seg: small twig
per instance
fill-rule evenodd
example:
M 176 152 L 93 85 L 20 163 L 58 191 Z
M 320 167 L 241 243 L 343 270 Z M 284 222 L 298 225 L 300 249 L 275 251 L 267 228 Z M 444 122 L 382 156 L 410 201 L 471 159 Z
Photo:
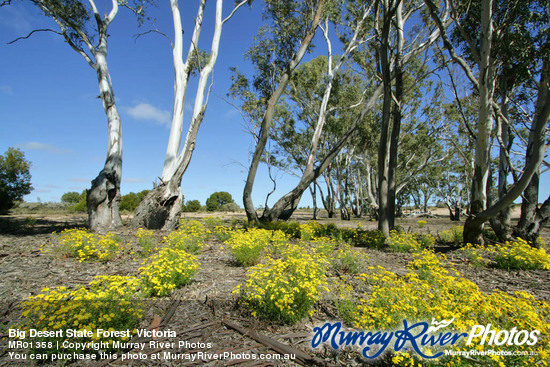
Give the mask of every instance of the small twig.
M 31 31 L 27 36 L 23 36 L 16 38 L 16 39 L 9 42 L 6 44 L 12 44 L 20 40 L 27 39 L 33 34 L 39 32 L 52 32 L 59 35 L 63 36 L 63 33 L 50 29 L 38 29 Z M 3 2 L 2 5 L 4 4 Z
M 153 29 L 148 31 L 134 35 L 134 42 L 137 42 L 137 39 L 142 36 L 146 35 L 150 33 L 156 33 L 161 35 L 165 37 L 169 40 L 170 43 L 172 48 L 174 47 L 172 39 L 166 34 L 156 29 Z

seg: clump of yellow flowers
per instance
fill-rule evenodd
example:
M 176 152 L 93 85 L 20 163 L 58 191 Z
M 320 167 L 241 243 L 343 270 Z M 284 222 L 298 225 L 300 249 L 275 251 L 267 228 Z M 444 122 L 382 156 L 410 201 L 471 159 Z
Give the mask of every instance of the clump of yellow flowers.
M 139 227 L 135 235 L 138 239 L 138 244 L 140 247 L 142 256 L 146 256 L 156 249 L 154 239 L 154 231 L 145 229 Z
M 164 248 L 141 264 L 143 265 L 139 270 L 142 280 L 143 292 L 148 296 L 164 296 L 169 294 L 175 289 L 190 282 L 195 274 L 200 269 L 200 264 L 195 256 L 183 250 L 170 248 Z
M 507 269 L 534 270 L 550 270 L 550 255 L 545 251 L 544 244 L 539 248 L 534 247 L 524 240 L 519 238 L 514 241 L 507 241 L 503 244 L 491 245 L 487 247 L 468 244 L 462 250 L 474 264 L 487 263 L 492 259 L 498 268 Z
M 133 330 L 141 318 L 144 306 L 142 293 L 138 292 L 142 284 L 138 278 L 131 276 L 97 276 L 86 286 L 79 285 L 71 291 L 65 287 L 45 288 L 38 294 L 30 297 L 22 303 L 22 315 L 27 318 L 23 329 L 35 329 L 41 331 L 62 331 L 58 336 L 33 338 L 33 346 L 37 346 L 31 351 L 37 353 L 56 353 L 56 342 L 62 343 L 66 340 L 73 342 L 80 342 L 122 340 L 129 339 L 125 337 L 115 338 L 103 338 L 97 335 L 96 329 L 111 330 Z M 67 337 L 67 329 L 92 332 L 92 337 Z M 62 350 L 66 352 L 72 352 L 71 348 Z M 52 343 L 53 347 L 48 348 L 48 343 Z M 45 347 L 38 350 L 39 346 Z M 94 349 L 90 346 L 90 352 Z
M 488 295 L 481 291 L 476 284 L 464 278 L 451 266 L 449 270 L 443 267 L 444 256 L 426 250 L 415 255 L 415 259 L 408 265 L 408 273 L 401 277 L 380 267 L 371 267 L 368 273 L 361 274 L 360 278 L 369 286 L 370 292 L 365 293 L 354 311 L 350 315 L 355 327 L 365 330 L 393 330 L 403 326 L 402 322 L 404 318 L 410 323 L 418 321 L 428 321 L 435 317 L 438 321 L 454 319 L 451 330 L 468 333 L 474 325 L 484 325 L 491 324 L 491 330 L 536 330 L 540 331 L 539 342 L 534 346 L 494 345 L 480 344 L 480 338 L 474 339 L 472 345 L 465 346 L 463 342 L 452 348 L 456 350 L 468 350 L 475 348 L 480 351 L 491 349 L 524 351 L 536 349 L 537 355 L 519 356 L 475 355 L 476 363 L 487 365 L 518 365 L 523 362 L 531 366 L 548 359 L 550 347 L 550 325 L 547 321 L 550 317 L 550 306 L 546 303 L 537 301 L 533 296 L 525 292 L 517 292 L 513 295 L 498 291 Z M 470 366 L 472 362 L 456 356 L 441 356 L 437 365 L 452 366 Z M 396 353 L 391 361 L 396 365 L 404 366 L 415 365 L 416 358 L 406 353 Z M 430 351 L 435 354 L 435 348 Z
M 233 292 L 240 295 L 242 302 L 253 310 L 252 315 L 287 323 L 294 323 L 313 313 L 313 306 L 320 296 L 323 289 L 328 291 L 326 284 L 326 277 L 325 272 L 328 264 L 326 259 L 313 251 L 309 251 L 302 246 L 294 245 L 289 245 L 284 249 L 281 258 L 269 257 L 262 263 L 250 268 L 244 285 L 236 287 Z
M 425 248 L 433 246 L 435 242 L 435 238 L 428 234 L 424 235 L 420 235 L 409 233 L 403 233 L 393 230 L 390 232 L 390 236 L 387 240 L 388 247 L 391 251 L 400 252 L 418 252 Z
M 107 261 L 111 259 L 122 251 L 122 246 L 118 237 L 111 233 L 104 235 L 90 233 L 87 229 L 78 228 L 63 230 L 59 235 L 59 240 L 51 246 L 43 246 L 41 250 L 44 252 L 49 252 L 64 257 L 73 257 L 82 262 L 91 259 L 96 259 L 102 261 Z
M 207 236 L 207 232 L 204 226 L 201 222 L 194 220 L 182 220 L 177 231 L 172 231 L 169 235 L 164 237 L 164 240 L 170 248 L 187 251 L 187 252 L 195 254 L 199 252 L 204 246 L 204 242 Z
M 229 237 L 225 242 L 227 245 L 230 252 L 238 264 L 242 266 L 250 266 L 258 263 L 264 251 L 269 244 L 272 244 L 272 250 L 278 251 L 281 244 L 286 243 L 287 239 L 286 235 L 280 230 L 275 231 L 253 228 L 246 230 L 237 230 L 231 233 Z

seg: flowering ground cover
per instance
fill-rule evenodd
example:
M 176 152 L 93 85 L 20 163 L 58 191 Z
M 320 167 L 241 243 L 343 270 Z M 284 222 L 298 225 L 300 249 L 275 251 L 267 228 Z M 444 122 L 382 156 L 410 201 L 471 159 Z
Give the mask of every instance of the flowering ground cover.
M 1 304 L 0 334 L 13 325 L 29 328 L 101 327 L 107 329 L 148 327 L 155 315 L 163 315 L 175 298 L 197 303 L 196 308 L 179 306 L 171 322 L 172 327 L 186 330 L 192 321 L 231 319 L 270 335 L 301 335 L 298 340 L 283 340 L 325 360 L 335 362 L 328 348 L 310 348 L 311 329 L 329 320 L 340 320 L 346 328 L 358 330 L 390 330 L 402 327 L 403 318 L 410 322 L 454 319 L 453 328 L 459 330 L 490 323 L 495 331 L 533 329 L 540 330 L 537 346 L 518 346 L 517 351 L 533 350 L 538 354 L 528 357 L 502 357 L 474 356 L 475 363 L 486 365 L 543 365 L 548 361 L 550 309 L 546 249 L 531 250 L 520 240 L 495 248 L 454 250 L 443 255 L 438 248 L 442 240 L 437 233 L 425 231 L 433 225 L 429 220 L 421 225 L 422 235 L 412 231 L 396 232 L 386 241 L 363 224 L 350 228 L 324 225 L 316 222 L 281 224 L 269 229 L 253 229 L 235 221 L 212 218 L 205 221 L 182 221 L 179 231 L 168 233 L 127 228 L 103 237 L 79 229 L 35 235 L 32 239 L 0 234 L 1 244 L 0 294 L 10 302 Z M 383 365 L 419 365 L 427 362 L 413 353 L 401 351 L 395 352 L 390 348 L 379 362 Z M 337 364 L 349 365 L 361 360 L 361 349 L 347 347 L 338 354 Z M 448 365 L 470 366 L 473 362 L 470 357 L 447 356 L 431 362 L 429 366 Z M 212 332 L 202 335 L 216 342 L 219 348 L 231 346 L 231 339 Z M 443 235 L 445 242 L 453 239 L 459 231 L 450 227 Z M 22 280 L 18 284 L 8 283 L 7 279 L 14 276 Z M 465 351 L 467 346 L 459 344 L 452 347 L 457 351 Z M 425 348 L 424 353 L 436 353 L 438 348 Z M 122 302 L 130 302 L 131 307 L 122 307 Z M 200 309 L 201 316 L 189 316 Z M 477 351 L 482 352 L 490 347 L 484 345 Z M 492 348 L 514 349 L 506 345 Z

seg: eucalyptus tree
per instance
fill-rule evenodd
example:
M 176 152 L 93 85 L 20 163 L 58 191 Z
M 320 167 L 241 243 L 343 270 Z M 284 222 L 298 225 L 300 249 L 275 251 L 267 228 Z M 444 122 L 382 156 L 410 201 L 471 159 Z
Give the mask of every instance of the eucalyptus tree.
M 48 29 L 38 29 L 33 31 L 28 35 L 19 39 L 27 38 L 35 32 L 52 32 L 62 36 L 66 43 L 87 62 L 97 75 L 101 101 L 107 118 L 108 126 L 108 140 L 107 157 L 103 168 L 92 182 L 92 186 L 87 192 L 87 199 L 89 226 L 93 231 L 104 231 L 118 227 L 122 225 L 119 210 L 119 206 L 121 198 L 120 189 L 122 166 L 122 143 L 121 120 L 116 106 L 112 80 L 107 63 L 108 39 L 108 31 L 110 26 L 115 19 L 121 6 L 129 8 L 138 16 L 138 20 L 142 21 L 144 17 L 143 7 L 147 0 L 130 6 L 126 1 L 112 0 L 110 10 L 106 15 L 102 16 L 94 0 L 83 1 L 75 0 L 31 0 L 31 2 L 56 23 L 58 30 Z
M 378 72 L 384 88 L 381 121 L 381 130 L 378 157 L 378 229 L 388 236 L 394 225 L 396 195 L 398 190 L 397 182 L 398 148 L 403 117 L 404 85 L 404 78 L 408 71 L 406 66 L 421 54 L 426 53 L 434 42 L 439 38 L 440 30 L 424 18 L 425 27 L 413 27 L 411 32 L 405 33 L 406 23 L 414 18 L 422 19 L 423 4 L 417 1 L 405 2 L 401 0 L 385 0 L 379 2 L 374 13 L 374 23 L 377 36 L 376 41 L 372 46 L 376 53 Z M 449 25 L 448 19 L 450 11 L 449 3 L 446 3 L 442 15 L 442 29 Z
M 151 229 L 173 229 L 177 226 L 181 212 L 182 204 L 181 182 L 184 174 L 189 165 L 196 145 L 197 135 L 206 111 L 210 92 L 209 83 L 212 79 L 212 74 L 218 57 L 221 37 L 223 26 L 235 13 L 240 8 L 251 0 L 236 2 L 233 9 L 227 17 L 223 18 L 223 0 L 216 0 L 214 26 L 212 37 L 210 54 L 206 54 L 198 49 L 198 45 L 203 24 L 206 0 L 199 0 L 195 23 L 185 61 L 183 57 L 183 29 L 178 0 L 171 0 L 170 4 L 173 18 L 174 36 L 172 44 L 173 63 L 175 72 L 173 109 L 171 127 L 163 169 L 159 184 L 146 196 L 135 211 L 134 220 L 134 226 L 144 226 Z M 185 139 L 182 146 L 182 138 L 184 123 L 184 113 L 186 93 L 192 73 L 198 73 L 198 79 L 193 109 Z
M 476 125 L 474 172 L 472 183 L 470 206 L 470 215 L 467 219 L 464 231 L 464 243 L 483 243 L 482 231 L 484 223 L 494 218 L 507 208 L 528 186 L 533 176 L 539 169 L 547 148 L 546 138 L 548 118 L 550 111 L 550 98 L 548 94 L 549 55 L 548 38 L 549 10 L 546 2 L 532 1 L 534 2 L 482 0 L 478 2 L 469 2 L 465 7 L 460 1 L 454 15 L 458 32 L 464 38 L 467 51 L 463 56 L 459 55 L 450 39 L 442 28 L 444 46 L 453 60 L 462 68 L 479 97 L 479 113 Z M 514 185 L 507 188 L 506 182 L 501 181 L 499 198 L 493 203 L 488 203 L 488 187 L 491 157 L 491 137 L 494 130 L 494 117 L 506 124 L 505 131 L 510 126 L 505 108 L 501 108 L 507 97 L 510 87 L 508 76 L 516 67 L 520 76 L 525 67 L 529 70 L 526 82 L 535 85 L 536 94 L 524 166 L 521 176 L 516 176 Z M 496 134 L 502 147 L 500 156 L 502 161 L 506 159 L 506 165 L 501 165 L 503 179 L 510 163 L 507 147 L 509 143 L 502 141 L 502 129 L 498 129 Z M 502 77 L 508 86 L 501 87 L 501 106 L 497 102 L 497 85 L 499 66 L 502 70 Z M 479 20 L 480 26 L 468 28 L 462 26 L 460 21 L 471 16 Z M 434 21 L 439 22 L 436 5 L 430 0 L 425 0 Z M 477 77 L 473 71 L 478 70 Z M 521 81 L 521 77 L 515 81 Z
M 307 52 L 327 7 L 327 0 L 293 1 L 287 1 L 271 0 L 266 2 L 266 13 L 264 17 L 271 19 L 272 27 L 263 27 L 257 39 L 257 45 L 250 50 L 247 55 L 256 67 L 257 73 L 253 82 L 254 87 L 258 92 L 260 98 L 255 98 L 251 92 L 243 95 L 246 99 L 260 100 L 254 103 L 255 107 L 260 107 L 263 112 L 248 112 L 252 115 L 261 115 L 261 123 L 258 123 L 260 132 L 257 138 L 243 193 L 243 201 L 249 222 L 258 222 L 258 216 L 255 210 L 251 195 L 258 167 L 267 144 L 277 104 L 288 84 L 292 74 Z M 239 78 L 240 86 L 248 86 L 248 81 Z

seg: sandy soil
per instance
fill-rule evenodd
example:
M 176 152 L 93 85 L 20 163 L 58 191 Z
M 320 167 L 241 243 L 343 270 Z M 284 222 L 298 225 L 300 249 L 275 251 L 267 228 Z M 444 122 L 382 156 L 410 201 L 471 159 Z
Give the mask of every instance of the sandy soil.
M 212 351 L 238 353 L 275 353 L 273 347 L 244 335 L 229 326 L 234 325 L 256 332 L 285 345 L 305 352 L 319 363 L 341 365 L 355 365 L 361 362 L 354 359 L 334 360 L 330 352 L 316 354 L 309 348 L 313 327 L 338 318 L 330 301 L 320 302 L 316 315 L 293 326 L 283 326 L 251 317 L 247 310 L 237 305 L 235 297 L 231 292 L 236 285 L 245 281 L 246 269 L 235 267 L 226 251 L 220 249 L 221 243 L 213 239 L 200 254 L 201 270 L 190 285 L 173 293 L 171 297 L 152 301 L 141 326 L 146 327 L 157 317 L 167 319 L 165 327 L 177 331 L 177 339 L 189 342 L 188 348 L 146 348 L 145 353 L 153 354 L 161 351 L 190 352 L 200 350 L 197 343 L 212 343 Z M 0 217 L 0 340 L 6 336 L 8 326 L 20 320 L 19 303 L 31 295 L 39 293 L 42 288 L 61 286 L 73 287 L 79 284 L 86 284 L 97 275 L 135 275 L 143 259 L 132 252 L 137 250 L 137 241 L 131 228 L 124 228 L 117 232 L 128 246 L 122 255 L 106 263 L 92 262 L 79 263 L 73 259 L 52 258 L 40 251 L 40 245 L 56 240 L 54 232 L 64 228 L 84 226 L 86 218 L 82 215 L 59 215 L 47 216 L 33 215 L 32 220 L 25 216 Z M 456 251 L 444 249 L 450 262 L 467 278 L 477 284 L 483 291 L 491 292 L 497 289 L 509 292 L 524 290 L 533 294 L 537 299 L 550 302 L 549 271 L 508 271 L 496 269 L 471 267 Z M 400 275 L 406 272 L 405 266 L 413 257 L 409 254 L 399 254 L 362 248 L 369 258 L 367 266 L 380 265 Z M 427 225 L 419 229 L 418 218 L 398 219 L 397 224 L 406 230 L 428 232 L 433 234 L 457 224 L 444 217 L 426 218 Z M 87 363 L 91 365 L 126 365 L 139 366 L 162 365 L 197 365 L 187 361 L 176 361 L 153 363 L 152 359 L 134 360 L 129 364 L 118 359 L 107 362 Z M 231 364 L 242 366 L 259 366 L 272 365 L 291 366 L 297 364 L 287 361 L 255 361 L 236 358 Z M 376 228 L 376 223 L 363 220 L 344 221 L 322 218 L 321 223 L 333 222 L 340 226 L 356 227 L 359 221 L 364 228 Z M 28 365 L 9 360 L 4 339 L 0 348 L 0 366 Z M 231 365 L 228 361 L 204 361 L 203 365 Z M 310 213 L 302 212 L 297 215 L 297 220 L 302 221 L 309 219 Z M 225 214 L 224 219 L 243 218 L 243 214 Z M 159 231 L 155 235 L 159 242 L 166 233 Z M 186 214 L 186 217 L 198 218 L 206 215 Z M 543 234 L 548 238 L 549 231 L 546 227 Z

